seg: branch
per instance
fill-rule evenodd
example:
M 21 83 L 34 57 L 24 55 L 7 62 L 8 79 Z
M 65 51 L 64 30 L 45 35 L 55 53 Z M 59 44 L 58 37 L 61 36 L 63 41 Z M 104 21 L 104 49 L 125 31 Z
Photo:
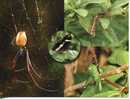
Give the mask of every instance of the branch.
M 128 64 L 123 64 L 125 65 L 121 65 L 120 67 L 113 69 L 112 70 L 100 75 L 101 78 L 104 79 L 110 76 L 117 74 L 119 74 L 124 71 L 128 69 Z
M 104 79 L 104 81 L 116 88 L 117 88 L 123 93 L 128 93 L 128 87 L 125 87 L 118 84 L 107 79 Z
M 92 26 L 91 27 L 90 34 L 95 36 L 96 26 L 97 20 L 98 22 L 99 16 L 97 14 L 93 19 Z
M 111 16 L 110 13 L 106 12 L 102 13 L 98 13 L 93 19 L 92 26 L 91 25 L 91 30 L 89 31 L 91 35 L 94 35 L 95 36 L 96 27 L 97 21 L 98 23 L 99 18 L 107 16 Z
M 84 88 L 86 85 L 86 81 L 84 81 L 78 84 L 74 85 L 73 85 L 69 87 L 64 90 L 64 93 L 68 93 L 76 90 Z

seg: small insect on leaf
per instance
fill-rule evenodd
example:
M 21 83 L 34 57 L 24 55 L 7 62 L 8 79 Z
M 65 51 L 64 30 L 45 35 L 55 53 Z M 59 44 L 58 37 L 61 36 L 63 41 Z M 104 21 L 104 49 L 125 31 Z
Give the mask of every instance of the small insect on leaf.
M 61 62 L 68 62 L 73 60 L 79 55 L 80 51 L 80 43 L 77 39 L 73 34 L 62 31 L 57 31 L 59 32 L 55 33 L 56 34 L 52 36 L 51 40 L 48 45 L 50 46 L 48 46 L 49 48 L 49 53 L 56 61 Z
M 65 35 L 63 38 L 63 39 L 57 41 L 53 48 L 52 49 L 56 51 L 62 51 L 67 50 L 67 49 L 69 46 L 71 42 L 72 37 L 70 36 L 72 35 Z

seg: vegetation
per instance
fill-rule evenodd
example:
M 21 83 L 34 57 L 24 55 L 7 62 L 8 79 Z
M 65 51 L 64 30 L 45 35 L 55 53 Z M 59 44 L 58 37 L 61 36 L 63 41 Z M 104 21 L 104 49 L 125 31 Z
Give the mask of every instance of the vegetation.
M 23 96 L 25 97 L 36 96 L 63 97 L 69 96 L 80 97 L 128 97 L 128 29 L 128 0 L 1 0 L 0 9 L 0 76 L 0 97 L 19 97 Z M 23 39 L 21 43 L 14 38 L 19 39 Z M 27 34 L 20 37 L 21 32 Z M 20 48 L 21 46 L 26 48 Z
M 65 31 L 72 33 L 77 36 L 80 42 L 81 42 L 81 46 L 86 48 L 87 52 L 89 48 L 94 48 L 95 53 L 89 56 L 84 53 L 84 55 L 80 55 L 80 56 L 89 58 L 95 56 L 96 56 L 96 62 L 92 62 L 88 64 L 84 62 L 83 64 L 88 68 L 82 71 L 78 70 L 82 68 L 80 64 L 79 64 L 78 65 L 78 69 L 75 73 L 71 74 L 74 76 L 74 82 L 69 85 L 66 86 L 65 92 L 65 96 L 71 96 L 92 97 L 124 97 L 128 96 L 128 42 L 128 0 L 77 0 L 75 3 L 75 0 L 64 0 L 64 2 L 65 6 L 64 7 L 65 19 L 64 27 Z M 80 57 L 76 60 L 80 63 L 81 63 L 84 58 L 83 57 L 81 61 Z M 66 64 L 71 66 L 76 63 L 71 64 Z M 89 53 L 94 49 L 90 49 L 92 50 L 87 53 Z M 67 67 L 66 65 L 66 71 L 69 66 Z M 73 77 L 72 77 L 68 79 L 72 79 Z M 82 50 L 81 53 L 82 54 Z

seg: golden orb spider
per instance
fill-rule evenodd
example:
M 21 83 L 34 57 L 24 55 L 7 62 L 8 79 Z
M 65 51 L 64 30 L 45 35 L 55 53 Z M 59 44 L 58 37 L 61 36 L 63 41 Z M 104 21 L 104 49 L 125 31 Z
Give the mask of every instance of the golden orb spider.
M 50 92 L 54 92 L 58 90 L 53 90 L 45 88 L 40 85 L 39 84 L 37 80 L 37 79 L 41 79 L 41 80 L 43 79 L 41 75 L 39 73 L 34 67 L 31 61 L 29 54 L 28 48 L 26 47 L 27 41 L 27 37 L 26 33 L 28 33 L 24 31 L 24 28 L 22 31 L 18 31 L 18 30 L 15 20 L 15 16 L 13 12 L 13 8 L 11 8 L 12 19 L 15 31 L 17 35 L 16 35 L 15 39 L 15 43 L 19 48 L 19 49 L 16 54 L 13 60 L 13 62 L 12 67 L 15 72 L 16 68 L 16 63 L 19 57 L 20 56 L 24 53 L 22 52 L 27 52 L 25 53 L 26 55 L 26 66 L 27 72 L 29 75 L 29 76 L 34 84 L 35 84 L 36 87 L 42 90 Z M 27 20 L 29 24 L 32 29 L 32 32 L 35 32 L 35 28 L 34 30 L 32 23 L 31 24 L 31 20 L 26 9 L 25 2 L 24 0 L 21 0 L 21 4 L 25 13 L 26 20 Z M 40 19 L 41 20 L 39 16 L 39 8 L 37 2 L 37 0 L 33 0 L 35 1 L 36 9 L 37 7 L 38 19 L 38 23 Z M 21 82 L 25 82 L 27 81 L 23 81 Z M 40 21 L 41 23 L 43 22 L 41 21 Z

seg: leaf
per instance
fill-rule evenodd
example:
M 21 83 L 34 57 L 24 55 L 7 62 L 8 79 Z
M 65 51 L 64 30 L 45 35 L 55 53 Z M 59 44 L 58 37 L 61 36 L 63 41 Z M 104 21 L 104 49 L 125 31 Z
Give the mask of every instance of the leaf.
M 79 34 L 83 32 L 85 32 L 85 31 L 79 23 L 80 22 L 72 22 L 68 24 L 65 24 L 65 31 L 68 31 L 75 34 L 77 37 L 77 34 Z
M 109 28 L 104 31 L 99 23 L 97 23 L 96 29 L 96 33 L 95 37 L 91 37 L 90 35 L 83 35 L 78 36 L 81 42 L 81 44 L 84 44 L 82 45 L 87 46 L 87 44 L 92 47 L 93 46 L 112 47 L 121 47 L 121 45 L 124 49 L 127 45 L 126 44 L 128 40 L 128 23 L 127 25 L 128 21 L 127 16 L 113 16 L 115 17 L 111 17 L 110 21 L 110 25 L 107 27 Z
M 83 73 L 79 72 L 75 74 L 75 83 L 80 83 L 81 81 L 85 81 L 85 80 L 89 81 L 93 78 L 91 78 L 91 74 L 88 73 L 86 69 L 86 72 Z
M 59 31 L 55 33 L 52 37 L 48 44 L 49 52 L 49 53 L 52 57 L 53 59 L 59 62 L 69 62 L 75 59 L 79 55 L 80 51 L 80 44 L 79 40 L 76 39 L 74 35 L 64 31 Z M 69 45 L 65 47 L 66 44 L 65 41 L 62 41 L 67 35 L 71 37 Z M 59 41 L 60 43 L 56 48 L 54 51 L 53 47 L 54 48 L 57 44 Z M 60 49 L 64 49 L 65 48 L 65 50 L 61 51 L 63 50 L 59 51 Z M 57 52 L 56 49 L 57 49 L 58 49 Z
M 124 10 L 123 12 L 124 9 L 121 7 L 123 6 L 127 4 L 128 4 L 128 0 L 116 0 L 112 5 L 111 10 L 110 11 L 111 15 L 123 15 Z
M 121 65 L 124 64 L 128 64 L 128 51 L 127 51 L 120 49 L 115 49 L 112 54 L 108 59 L 108 63 L 109 62 L 113 64 L 117 64 Z
M 102 0 L 105 2 L 101 3 L 101 5 L 102 7 L 107 10 L 107 9 L 111 7 L 111 0 Z
M 120 95 L 120 91 L 118 90 L 110 91 L 112 90 L 108 91 L 96 94 L 96 95 L 93 96 L 98 97 L 111 97 L 115 96 Z
M 115 45 L 114 41 L 116 40 L 112 38 L 114 37 L 112 35 L 113 33 L 108 31 L 104 31 L 104 36 L 110 43 L 108 44 L 112 44 L 113 47 Z
M 71 0 L 64 0 L 64 4 L 69 4 L 67 3 Z
M 85 9 L 79 9 L 75 10 L 76 13 L 83 17 L 86 17 L 88 13 L 89 12 Z
M 87 2 L 86 3 L 90 4 L 91 3 L 103 3 L 105 1 L 103 0 L 83 0 Z
M 83 92 L 81 95 L 81 97 L 90 97 L 94 96 L 94 95 L 97 91 L 97 87 L 96 86 L 88 85 L 88 86 Z
M 118 7 L 119 8 L 114 8 L 110 10 L 111 15 L 122 15 L 122 8 Z
M 103 28 L 106 29 L 107 29 L 110 23 L 109 19 L 104 18 L 100 18 L 100 22 Z
M 88 16 L 84 18 L 83 17 L 79 17 L 79 22 L 82 27 L 83 27 L 86 32 L 88 32 L 91 27 L 92 22 L 91 24 L 92 20 L 91 22 L 92 18 L 92 17 Z
M 89 72 L 92 74 L 90 75 L 94 77 L 94 80 L 99 81 L 100 81 L 100 78 L 97 70 L 97 66 L 93 64 L 89 65 Z
M 112 8 L 118 8 L 124 5 L 128 4 L 129 1 L 127 0 L 117 0 L 112 4 Z
M 93 6 L 90 6 L 86 8 L 88 10 L 88 16 L 90 16 L 93 17 L 97 15 L 97 13 L 101 13 L 103 9 L 102 6 L 100 6 L 99 4 L 93 4 Z M 94 7 L 93 7 L 94 6 Z
M 116 34 L 116 38 L 118 38 L 118 42 L 123 42 L 121 41 L 126 39 L 127 42 L 128 36 L 128 17 L 126 16 L 114 16 L 111 20 L 110 25 L 112 29 L 111 32 L 112 30 L 113 34 Z M 114 38 L 115 38 L 115 37 L 114 36 Z
M 49 56 L 49 61 L 52 61 L 48 63 L 48 74 L 49 78 L 57 79 L 61 78 L 64 72 L 64 68 L 63 64 L 60 63 L 55 61 Z

